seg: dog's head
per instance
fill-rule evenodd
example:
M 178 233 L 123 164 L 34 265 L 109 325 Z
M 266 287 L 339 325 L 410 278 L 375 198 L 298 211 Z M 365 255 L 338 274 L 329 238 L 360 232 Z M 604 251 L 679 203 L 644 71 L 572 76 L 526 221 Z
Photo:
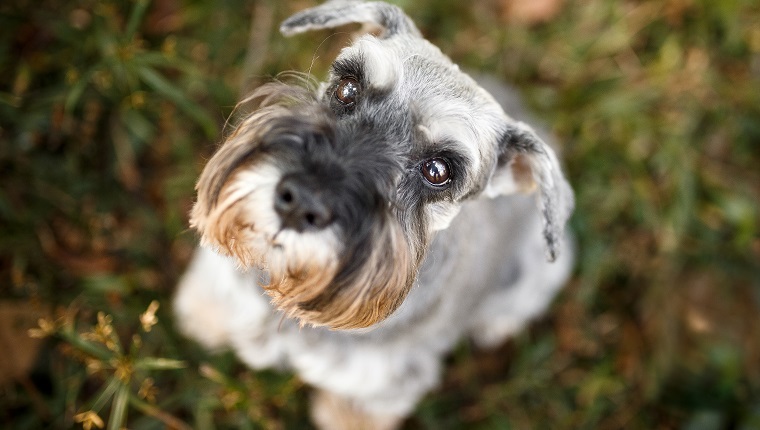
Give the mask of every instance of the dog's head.
M 414 281 L 434 232 L 446 228 L 467 199 L 537 191 L 543 220 L 548 259 L 555 259 L 564 225 L 572 208 L 572 193 L 561 172 L 554 152 L 526 125 L 512 120 L 492 97 L 423 37 L 401 9 L 384 3 L 337 0 L 299 13 L 282 23 L 281 31 L 286 35 L 356 23 L 374 25 L 380 33 L 363 36 L 342 51 L 333 64 L 329 79 L 317 88 L 272 83 L 259 88 L 249 97 L 258 101 L 258 108 L 244 118 L 204 168 L 197 186 L 198 196 L 190 222 L 201 233 L 203 242 L 235 257 L 243 267 L 263 267 L 269 275 L 267 290 L 276 306 L 303 323 L 338 328 L 363 328 L 385 319 L 402 303 Z

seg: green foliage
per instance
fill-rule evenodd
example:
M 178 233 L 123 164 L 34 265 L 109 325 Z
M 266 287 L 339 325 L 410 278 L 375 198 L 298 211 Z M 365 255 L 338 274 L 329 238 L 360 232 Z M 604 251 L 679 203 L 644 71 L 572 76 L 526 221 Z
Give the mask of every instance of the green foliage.
M 751 0 L 643 0 L 620 2 L 566 0 L 557 14 L 547 12 L 542 22 L 528 24 L 507 13 L 507 0 L 466 1 L 399 1 L 434 43 L 468 69 L 491 73 L 522 88 L 527 100 L 556 134 L 578 205 L 571 223 L 579 244 L 576 276 L 546 318 L 501 349 L 491 352 L 471 351 L 465 344 L 453 355 L 441 389 L 430 395 L 407 424 L 408 428 L 760 428 L 760 340 L 756 332 L 760 302 L 760 151 L 760 5 Z M 276 33 L 279 20 L 312 2 L 156 0 L 16 1 L 0 7 L 0 303 L 28 303 L 46 316 L 32 334 L 46 337 L 32 371 L 0 386 L 0 421 L 12 428 L 234 428 L 306 428 L 306 389 L 293 376 L 247 370 L 230 354 L 210 355 L 182 338 L 173 328 L 168 307 L 172 290 L 197 241 L 186 225 L 194 184 L 205 159 L 212 152 L 244 83 L 258 83 L 283 70 L 310 71 L 320 77 L 347 37 L 326 32 L 286 40 Z M 152 302 L 160 303 L 153 320 L 147 310 Z

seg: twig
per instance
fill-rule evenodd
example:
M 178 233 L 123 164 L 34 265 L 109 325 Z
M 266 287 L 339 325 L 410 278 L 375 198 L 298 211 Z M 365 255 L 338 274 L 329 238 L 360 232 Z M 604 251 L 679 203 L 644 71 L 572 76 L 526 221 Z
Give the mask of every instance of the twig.
M 192 427 L 180 419 L 152 405 L 141 400 L 133 394 L 131 392 L 129 399 L 131 404 L 137 409 L 144 413 L 157 419 L 164 423 L 168 428 L 178 430 L 192 430 Z
M 254 73 L 260 69 L 265 59 L 269 44 L 269 36 L 271 32 L 274 12 L 270 2 L 257 2 L 252 12 L 251 24 L 246 54 L 243 65 L 240 87 L 240 96 L 243 97 L 248 93 Z

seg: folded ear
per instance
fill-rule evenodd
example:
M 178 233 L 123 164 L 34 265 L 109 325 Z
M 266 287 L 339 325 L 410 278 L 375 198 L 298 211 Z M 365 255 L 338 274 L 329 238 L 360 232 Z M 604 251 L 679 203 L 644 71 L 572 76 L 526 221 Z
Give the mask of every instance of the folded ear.
M 281 25 L 280 30 L 282 34 L 288 36 L 314 30 L 329 29 L 352 23 L 368 24 L 380 27 L 381 31 L 380 38 L 388 38 L 396 35 L 405 34 L 416 36 L 421 36 L 419 31 L 408 16 L 399 7 L 382 2 L 365 2 L 358 0 L 332 0 L 318 6 L 300 12 L 285 20 Z
M 508 124 L 500 142 L 496 168 L 484 193 L 491 197 L 518 192 L 527 193 L 539 191 L 539 208 L 543 217 L 543 231 L 547 248 L 547 257 L 551 262 L 556 259 L 566 223 L 574 208 L 574 198 L 573 191 L 563 175 L 556 155 L 549 145 L 539 138 L 530 126 L 521 122 Z

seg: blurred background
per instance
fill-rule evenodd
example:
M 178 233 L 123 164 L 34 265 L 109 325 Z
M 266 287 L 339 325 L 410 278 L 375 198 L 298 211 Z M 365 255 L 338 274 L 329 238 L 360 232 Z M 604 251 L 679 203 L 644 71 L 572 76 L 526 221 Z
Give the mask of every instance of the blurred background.
M 576 191 L 577 209 L 571 223 L 579 241 L 575 274 L 546 317 L 496 351 L 478 351 L 465 342 L 450 356 L 442 386 L 428 396 L 405 426 L 410 429 L 760 429 L 760 104 L 760 4 L 755 0 L 482 0 L 397 0 L 426 36 L 465 68 L 491 74 L 520 88 L 529 106 L 557 134 L 568 176 Z M 12 429 L 310 428 L 306 418 L 307 389 L 293 375 L 249 371 L 230 354 L 209 355 L 177 334 L 171 320 L 170 297 L 198 239 L 186 224 L 196 178 L 215 147 L 243 86 L 265 82 L 282 70 L 309 71 L 322 78 L 332 57 L 348 41 L 347 35 L 321 32 L 286 40 L 276 32 L 280 20 L 315 3 L 310 0 L 152 0 L 10 0 L 0 4 L 0 427 Z

